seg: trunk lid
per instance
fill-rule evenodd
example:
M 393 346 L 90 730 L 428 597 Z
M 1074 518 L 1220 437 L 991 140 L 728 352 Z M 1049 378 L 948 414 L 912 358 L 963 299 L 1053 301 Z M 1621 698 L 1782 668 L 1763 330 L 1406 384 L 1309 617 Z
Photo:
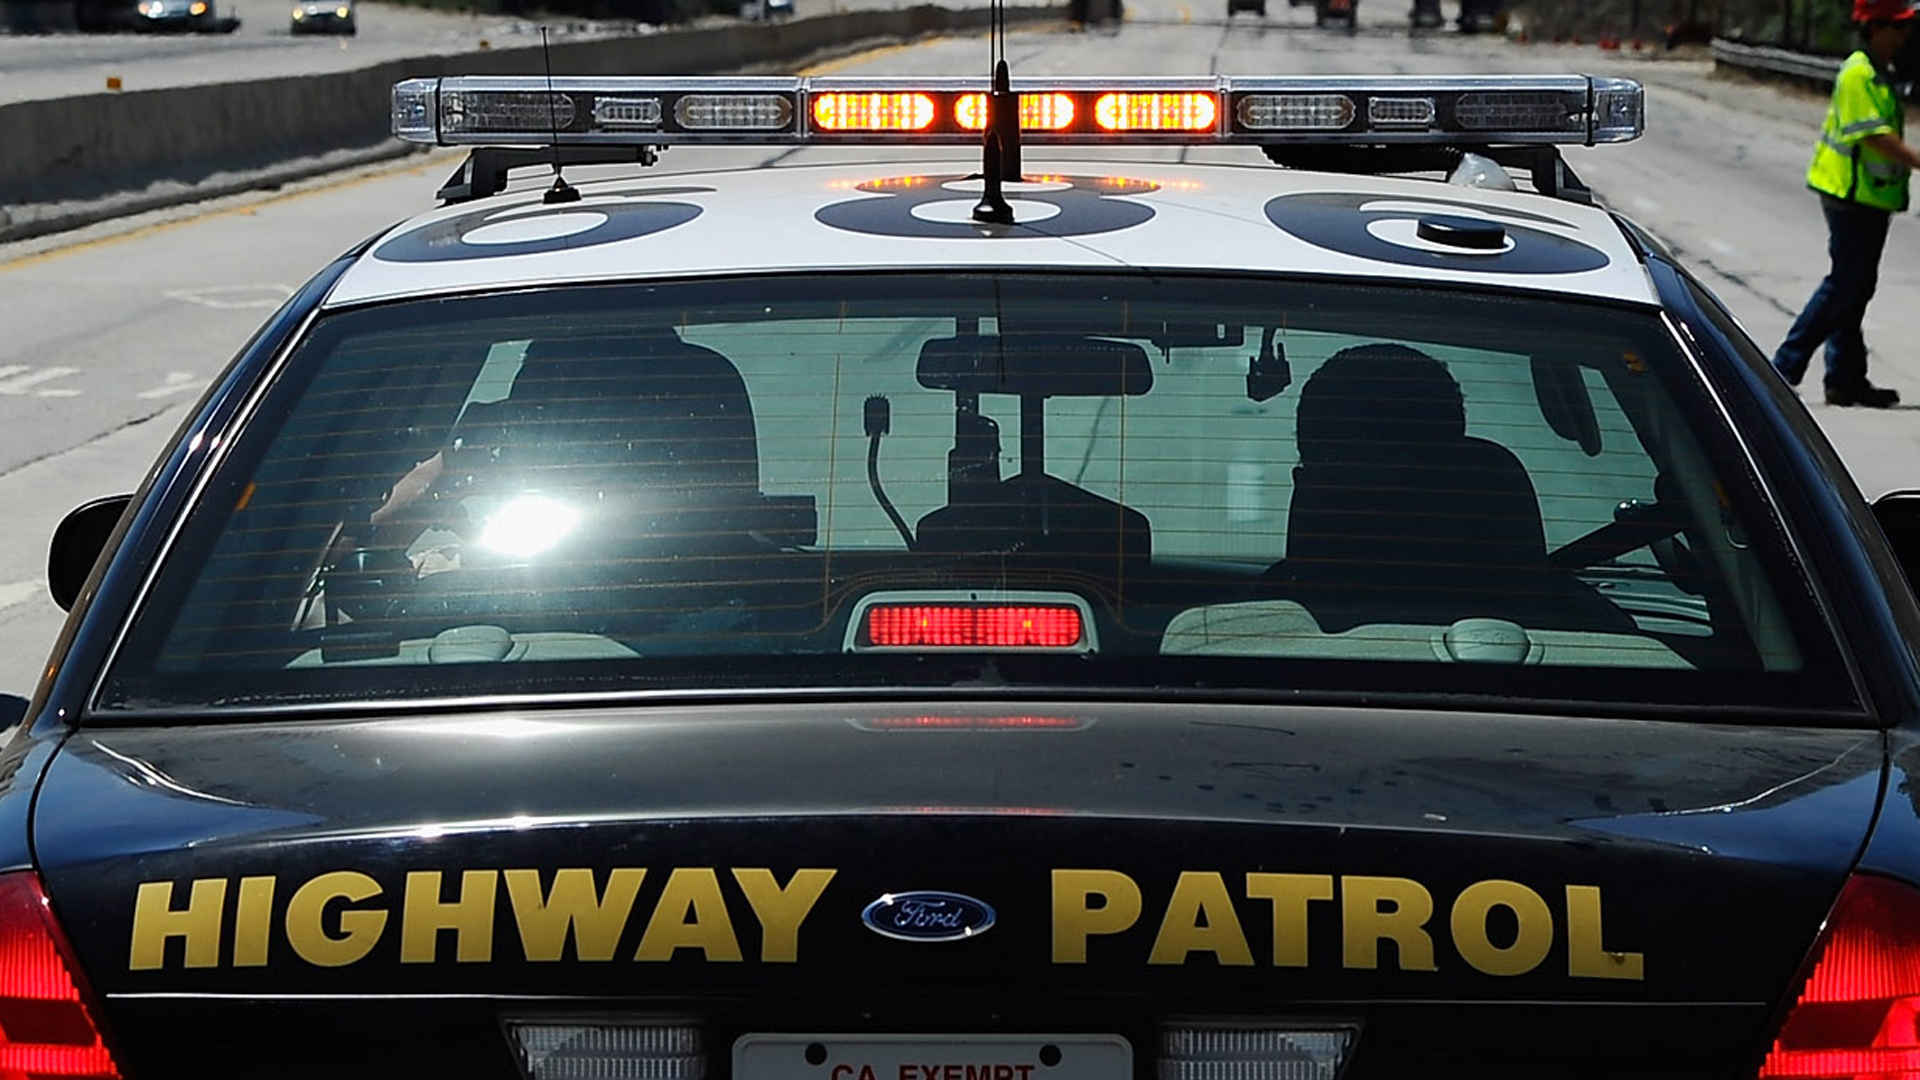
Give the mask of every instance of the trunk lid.
M 132 1072 L 183 1076 L 216 1053 L 279 1075 L 317 1075 L 376 1059 L 406 1070 L 515 1075 L 502 1018 L 627 1013 L 686 1015 L 708 1032 L 709 1075 L 726 1075 L 729 1048 L 742 1032 L 1112 1032 L 1131 1040 L 1137 1075 L 1152 1076 L 1157 1027 L 1172 1018 L 1283 1017 L 1358 1030 L 1349 1078 L 1467 1065 L 1486 1073 L 1714 1075 L 1762 1050 L 1772 1017 L 1867 834 L 1880 794 L 1883 751 L 1879 732 L 1369 710 L 1035 703 L 1016 707 L 752 705 L 81 730 L 51 764 L 35 809 L 35 842 L 47 889 Z

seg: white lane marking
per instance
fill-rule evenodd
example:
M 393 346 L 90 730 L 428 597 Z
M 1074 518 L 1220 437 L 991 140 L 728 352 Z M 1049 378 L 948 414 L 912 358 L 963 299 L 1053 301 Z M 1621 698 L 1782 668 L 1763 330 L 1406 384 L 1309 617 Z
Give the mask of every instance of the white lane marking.
M 258 309 L 277 309 L 294 291 L 292 287 L 281 283 L 258 284 L 227 286 L 212 286 L 195 289 L 168 290 L 163 293 L 168 298 L 221 310 Z
M 0 610 L 28 601 L 41 592 L 44 584 L 36 580 L 0 583 Z
M 1714 238 L 1707 238 L 1707 245 L 1717 254 L 1722 255 L 1731 255 L 1737 252 L 1736 248 L 1724 242 Z
M 0 375 L 0 394 L 21 395 L 38 384 L 78 373 L 79 369 L 68 367 L 51 367 L 37 370 L 30 374 L 12 374 Z M 38 391 L 39 396 L 76 396 L 79 390 L 53 389 Z
M 0 379 L 4 379 L 31 369 L 28 365 L 6 365 L 0 367 Z
M 155 399 L 198 389 L 200 385 L 192 372 L 168 372 L 164 385 L 136 394 L 140 399 Z

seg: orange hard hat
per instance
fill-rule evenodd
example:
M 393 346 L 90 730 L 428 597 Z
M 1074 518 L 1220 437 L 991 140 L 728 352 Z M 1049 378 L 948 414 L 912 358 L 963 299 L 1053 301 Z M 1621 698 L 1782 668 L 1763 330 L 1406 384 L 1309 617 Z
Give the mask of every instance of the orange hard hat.
M 1916 14 L 1911 0 L 1854 0 L 1852 19 L 1856 22 L 1902 22 L 1912 19 Z

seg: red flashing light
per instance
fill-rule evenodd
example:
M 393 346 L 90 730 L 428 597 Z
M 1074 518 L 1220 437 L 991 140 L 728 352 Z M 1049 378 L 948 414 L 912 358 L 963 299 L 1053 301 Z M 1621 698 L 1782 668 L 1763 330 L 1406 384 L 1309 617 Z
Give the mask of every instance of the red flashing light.
M 1884 878 L 1859 874 L 1849 879 L 1813 952 L 1817 959 L 1758 1074 L 1759 1078 L 1796 1078 L 1800 1080 L 1920 1080 L 1920 889 Z
M 955 605 L 879 604 L 868 610 L 867 633 L 871 645 L 883 647 L 984 648 L 1074 648 L 1082 642 L 1083 627 L 1080 612 L 1071 605 Z
M 23 1080 L 62 1078 L 118 1079 L 121 1075 L 105 1043 L 72 952 L 52 914 L 37 876 L 29 871 L 0 874 L 0 1077 Z

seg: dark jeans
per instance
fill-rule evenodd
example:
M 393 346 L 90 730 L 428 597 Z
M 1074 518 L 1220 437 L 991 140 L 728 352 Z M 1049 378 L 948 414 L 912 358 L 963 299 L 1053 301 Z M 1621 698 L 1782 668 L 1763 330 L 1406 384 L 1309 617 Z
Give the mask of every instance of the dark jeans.
M 1861 328 L 1866 308 L 1876 289 L 1879 265 L 1892 217 L 1888 212 L 1822 197 L 1821 202 L 1828 227 L 1830 270 L 1773 356 L 1773 365 L 1791 383 L 1798 385 L 1807 370 L 1813 351 L 1824 343 L 1826 362 L 1825 384 L 1853 390 L 1867 384 L 1866 348 Z

